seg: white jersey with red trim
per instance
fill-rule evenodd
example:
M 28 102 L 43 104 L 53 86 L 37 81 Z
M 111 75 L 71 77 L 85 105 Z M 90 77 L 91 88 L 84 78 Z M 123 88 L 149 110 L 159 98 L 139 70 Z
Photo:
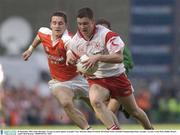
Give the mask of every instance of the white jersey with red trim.
M 92 37 L 89 41 L 85 40 L 82 35 L 79 31 L 76 33 L 71 41 L 70 46 L 73 52 L 80 57 L 85 54 L 89 56 L 93 55 L 100 54 L 104 55 L 111 54 L 121 51 L 123 51 L 124 47 L 124 44 L 119 35 L 100 25 L 96 25 L 96 27 L 94 33 Z M 108 77 L 117 76 L 124 72 L 125 70 L 124 65 L 123 63 L 119 63 L 115 64 L 109 63 L 100 62 L 98 63 L 99 67 L 98 70 L 93 74 L 94 76 L 89 78 L 103 78 Z

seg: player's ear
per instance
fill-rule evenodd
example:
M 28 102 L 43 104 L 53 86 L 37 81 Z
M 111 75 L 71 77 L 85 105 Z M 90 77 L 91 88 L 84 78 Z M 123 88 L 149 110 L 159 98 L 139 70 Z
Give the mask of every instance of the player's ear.
M 65 23 L 65 28 L 68 29 L 68 25 L 69 24 Z
M 96 23 L 95 18 L 92 19 L 93 25 L 97 24 Z

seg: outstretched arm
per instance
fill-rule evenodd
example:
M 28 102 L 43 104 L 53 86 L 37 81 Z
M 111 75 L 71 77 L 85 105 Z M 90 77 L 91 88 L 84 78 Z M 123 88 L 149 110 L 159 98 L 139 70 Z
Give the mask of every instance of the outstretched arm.
M 29 47 L 22 55 L 23 58 L 26 62 L 28 59 L 31 55 L 33 51 L 41 42 L 41 41 L 38 35 L 37 35 L 30 46 Z

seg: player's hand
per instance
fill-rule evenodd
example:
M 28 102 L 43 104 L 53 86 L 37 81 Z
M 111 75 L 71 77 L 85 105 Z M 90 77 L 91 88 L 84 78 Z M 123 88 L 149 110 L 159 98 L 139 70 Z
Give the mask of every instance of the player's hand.
M 87 68 L 87 69 L 95 66 L 95 65 L 99 60 L 100 55 L 98 54 L 96 55 L 89 56 L 89 59 L 87 61 L 81 62 L 83 63 L 85 68 Z
M 75 65 L 76 61 L 77 61 L 77 57 L 76 57 L 74 53 L 73 55 L 73 52 L 69 50 L 66 54 L 66 65 Z
M 30 56 L 31 56 L 32 52 L 33 51 L 27 50 L 22 54 L 23 59 L 26 61 L 27 61 Z

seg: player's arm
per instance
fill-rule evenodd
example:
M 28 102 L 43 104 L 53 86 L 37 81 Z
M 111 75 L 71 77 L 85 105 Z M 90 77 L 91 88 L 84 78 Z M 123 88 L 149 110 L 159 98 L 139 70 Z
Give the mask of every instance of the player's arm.
M 95 66 L 96 63 L 100 61 L 101 62 L 110 63 L 114 64 L 112 63 L 122 63 L 123 61 L 123 49 L 119 51 L 118 52 L 105 55 L 97 54 L 98 55 L 93 55 L 89 57 L 88 61 L 86 61 L 84 62 L 84 66 L 86 66 L 88 68 Z
M 112 63 L 122 63 L 123 61 L 123 50 L 121 50 L 115 53 L 104 55 L 99 54 L 90 56 L 88 60 L 89 61 L 82 62 L 84 63 L 84 67 L 85 66 L 88 68 L 95 66 L 96 63 L 100 61 L 101 62 L 110 63 L 114 64 Z
M 66 46 L 65 50 L 66 48 L 66 65 L 74 65 L 76 63 L 77 59 L 77 55 L 73 52 L 72 47 L 72 43 L 73 45 L 72 40 L 71 40 L 66 44 L 65 48 Z
M 106 55 L 99 55 L 98 57 L 98 61 L 104 62 L 107 63 L 122 63 L 123 61 L 123 51 L 121 50 L 119 51 L 118 52 Z
M 106 55 L 107 54 L 99 56 L 99 59 L 98 60 L 102 62 L 111 63 L 122 63 L 124 58 L 123 55 L 124 46 L 124 42 L 121 39 L 117 33 L 111 31 L 109 32 L 105 35 L 105 46 L 108 51 L 108 54 Z
M 100 62 L 111 63 L 122 63 L 123 61 L 123 54 L 124 44 L 122 40 L 121 40 L 119 36 L 115 35 L 113 35 L 106 41 L 108 42 L 104 45 L 106 45 L 106 49 L 108 50 L 108 54 L 101 54 L 90 56 L 88 61 L 84 63 L 85 66 L 89 68 L 90 67 L 94 66 L 96 63 L 100 61 Z
M 34 38 L 34 39 L 32 43 L 29 47 L 22 55 L 22 56 L 25 61 L 28 60 L 28 59 L 31 55 L 34 50 L 41 42 L 41 41 L 38 35 Z

